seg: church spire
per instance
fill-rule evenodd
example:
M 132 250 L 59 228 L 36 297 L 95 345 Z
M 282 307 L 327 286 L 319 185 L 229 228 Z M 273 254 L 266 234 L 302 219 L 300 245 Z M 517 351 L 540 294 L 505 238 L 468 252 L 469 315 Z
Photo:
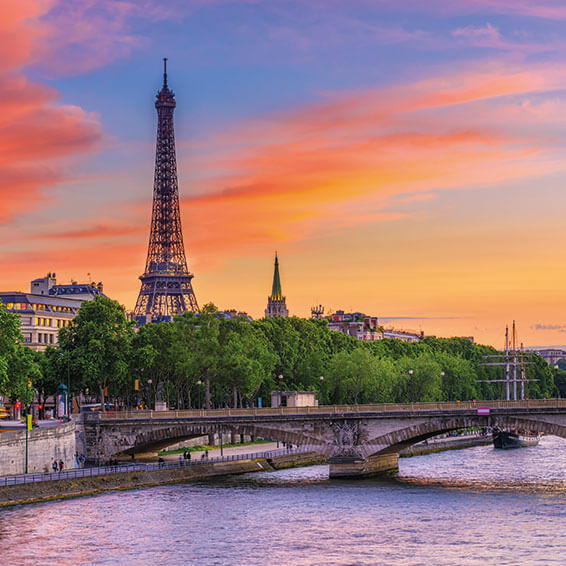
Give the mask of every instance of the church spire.
M 265 312 L 265 317 L 277 317 L 275 316 L 289 317 L 286 305 L 285 298 L 282 294 L 282 289 L 280 280 L 278 256 L 276 252 L 275 258 L 273 282 L 271 295 L 268 298 L 268 303 Z
M 273 283 L 272 287 L 271 300 L 283 300 L 279 271 L 279 265 L 278 261 L 277 252 L 275 254 L 275 261 Z

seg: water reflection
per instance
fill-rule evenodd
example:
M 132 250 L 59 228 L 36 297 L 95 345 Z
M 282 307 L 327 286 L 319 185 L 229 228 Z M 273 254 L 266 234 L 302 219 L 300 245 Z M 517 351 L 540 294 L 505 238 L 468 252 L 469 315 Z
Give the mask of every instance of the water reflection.
M 180 484 L 12 508 L 0 511 L 0 544 L 6 564 L 123 564 L 288 565 L 461 564 L 563 564 L 566 547 L 560 536 L 566 516 L 566 441 L 546 436 L 538 447 L 509 451 L 496 451 L 486 446 L 401 460 L 401 473 L 391 480 L 329 481 L 327 466 L 241 475 L 208 482 Z

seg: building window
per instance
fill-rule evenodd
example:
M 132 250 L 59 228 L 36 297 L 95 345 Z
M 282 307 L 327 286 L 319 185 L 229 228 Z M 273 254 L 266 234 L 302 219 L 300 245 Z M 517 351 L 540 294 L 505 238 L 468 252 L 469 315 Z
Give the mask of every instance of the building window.
M 49 343 L 52 344 L 53 344 L 54 340 L 54 334 L 50 334 L 49 337 Z

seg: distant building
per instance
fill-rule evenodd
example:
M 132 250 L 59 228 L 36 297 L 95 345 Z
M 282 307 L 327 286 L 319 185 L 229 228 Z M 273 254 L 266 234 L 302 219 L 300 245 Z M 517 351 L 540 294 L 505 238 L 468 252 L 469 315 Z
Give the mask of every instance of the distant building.
M 91 300 L 99 296 L 103 296 L 103 286 L 102 282 L 95 284 L 94 282 L 81 284 L 74 281 L 66 285 L 56 284 L 56 273 L 48 273 L 46 277 L 32 280 L 30 292 L 36 295 L 43 295 L 65 297 L 83 301 L 86 300 Z
M 48 273 L 46 277 L 31 281 L 31 293 L 17 292 L 0 292 L 0 300 L 5 306 L 8 311 L 16 314 L 20 317 L 21 327 L 25 345 L 35 350 L 43 350 L 48 345 L 56 345 L 58 341 L 58 330 L 71 324 L 72 319 L 78 314 L 81 304 L 86 300 L 91 300 L 102 295 L 102 284 L 79 284 L 74 282 L 69 285 L 56 285 L 55 273 Z
M 544 348 L 542 349 L 527 349 L 524 351 L 536 354 L 543 358 L 549 365 L 554 366 L 558 361 L 562 359 L 566 359 L 566 351 L 561 349 Z
M 329 328 L 334 331 L 338 331 L 362 341 L 377 341 L 384 338 L 378 324 L 378 318 L 369 316 L 359 312 L 351 313 L 346 313 L 341 310 L 339 310 L 325 318 L 329 321 Z
M 287 317 L 289 316 L 285 298 L 282 294 L 282 291 L 279 272 L 279 266 L 277 254 L 275 256 L 274 275 L 273 279 L 272 292 L 268 299 L 267 307 L 265 311 L 265 317 Z
M 378 317 L 370 316 L 360 312 L 346 313 L 341 309 L 325 317 L 323 316 L 324 310 L 321 306 L 311 308 L 311 318 L 317 319 L 322 318 L 328 320 L 329 328 L 334 331 L 338 331 L 362 341 L 376 341 L 391 338 L 401 340 L 405 342 L 418 342 L 424 338 L 424 332 L 417 333 L 403 330 L 389 329 L 385 329 L 379 326 Z
M 418 342 L 424 338 L 424 332 L 422 331 L 418 333 L 414 332 L 401 330 L 391 329 L 383 329 L 383 338 L 388 339 L 392 338 L 401 340 L 405 342 Z
M 238 311 L 235 309 L 229 309 L 227 310 L 223 310 L 219 311 L 219 315 L 223 316 L 226 319 L 232 319 L 245 318 L 251 322 L 253 321 L 253 318 L 247 313 L 243 311 Z
M 318 401 L 316 398 L 317 393 L 310 391 L 271 391 L 271 407 L 307 407 L 318 406 Z

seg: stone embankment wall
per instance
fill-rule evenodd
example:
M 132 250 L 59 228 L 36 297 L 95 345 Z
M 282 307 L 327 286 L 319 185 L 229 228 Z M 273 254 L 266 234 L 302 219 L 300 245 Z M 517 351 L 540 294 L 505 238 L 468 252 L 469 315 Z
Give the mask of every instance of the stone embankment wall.
M 235 461 L 214 463 L 169 469 L 129 472 L 82 478 L 55 480 L 35 483 L 0 487 L 0 507 L 5 506 L 100 493 L 106 491 L 132 489 L 165 484 L 199 480 L 221 475 L 238 474 L 277 469 L 277 462 L 278 458 L 268 461 L 264 458 L 241 461 Z M 282 456 L 282 467 L 313 465 L 321 461 L 320 455 L 312 453 L 310 454 L 286 455 Z M 297 459 L 293 465 L 293 458 Z
M 449 450 L 460 449 L 481 445 L 487 445 L 493 443 L 491 434 L 486 437 L 478 435 L 468 435 L 429 440 L 427 443 L 422 442 L 411 446 L 400 452 L 399 457 L 408 457 Z
M 51 471 L 51 465 L 54 459 L 63 461 L 66 467 L 72 467 L 76 450 L 75 435 L 75 422 L 69 422 L 48 427 L 31 429 L 28 433 L 27 447 L 28 473 L 40 473 L 46 471 Z M 21 474 L 25 473 L 26 451 L 26 430 L 21 430 L 0 433 L 0 476 Z

